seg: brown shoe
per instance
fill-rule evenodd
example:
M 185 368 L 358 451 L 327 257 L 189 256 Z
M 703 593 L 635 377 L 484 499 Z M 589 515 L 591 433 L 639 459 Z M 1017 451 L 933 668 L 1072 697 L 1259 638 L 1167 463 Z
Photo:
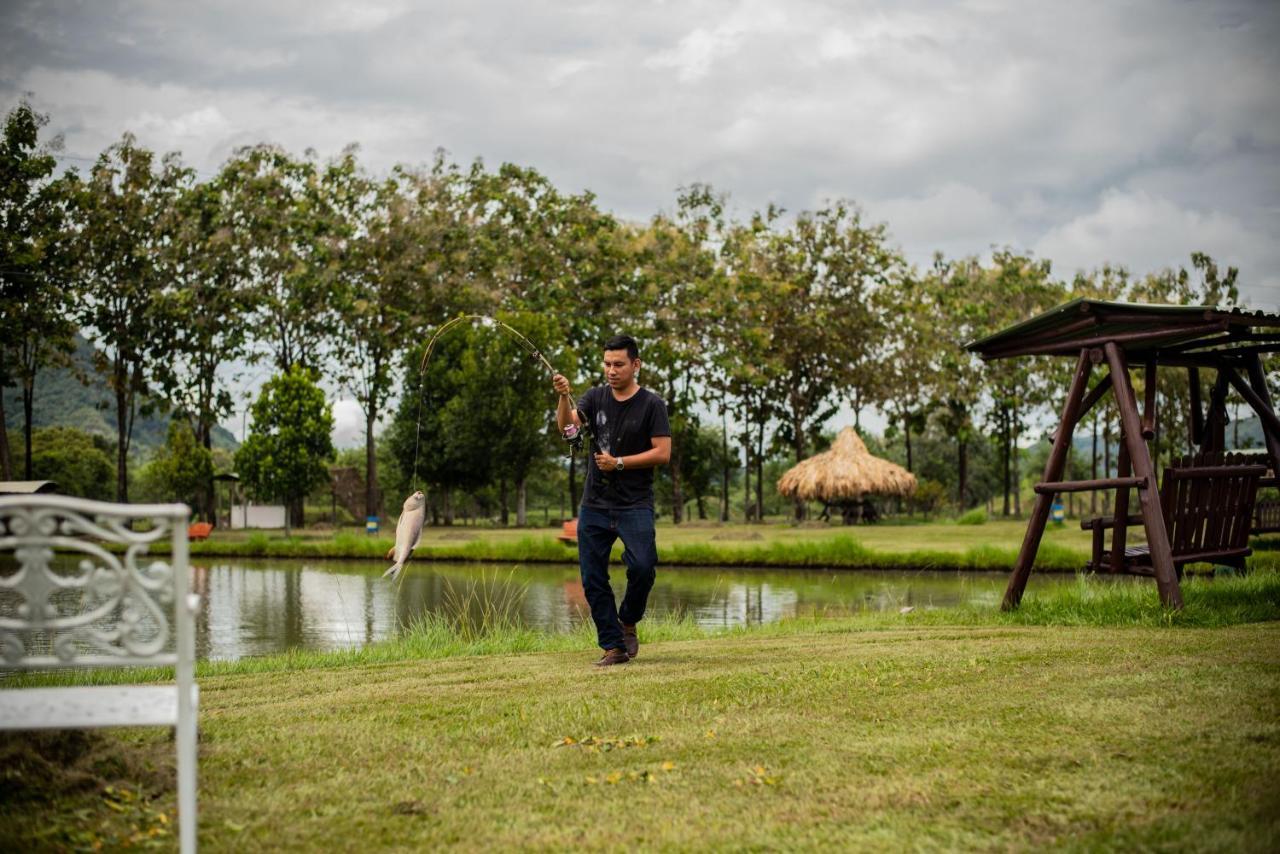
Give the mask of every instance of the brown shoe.
M 605 667 L 615 665 L 624 664 L 631 660 L 625 649 L 611 649 L 606 651 L 602 657 L 594 665 L 598 667 Z
M 636 658 L 638 654 L 639 643 L 635 624 L 629 624 L 621 623 L 624 644 L 629 657 Z

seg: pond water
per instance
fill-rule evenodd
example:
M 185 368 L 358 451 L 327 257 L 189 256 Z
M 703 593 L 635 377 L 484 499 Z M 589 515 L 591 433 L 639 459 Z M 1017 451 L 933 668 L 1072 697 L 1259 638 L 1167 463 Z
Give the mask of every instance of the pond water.
M 382 578 L 383 563 L 237 560 L 193 567 L 193 588 L 203 596 L 197 631 L 197 653 L 200 658 L 231 659 L 275 653 L 291 648 L 325 650 L 358 647 L 392 637 L 405 625 L 431 611 L 455 618 L 464 613 L 478 623 L 486 610 L 500 610 L 527 626 L 550 632 L 566 631 L 590 617 L 575 567 L 413 563 L 400 587 Z M 862 611 L 895 611 L 907 605 L 922 609 L 981 603 L 995 607 L 1004 591 L 1007 574 L 912 571 L 840 571 L 660 568 L 649 606 L 648 616 L 683 615 L 711 628 L 767 623 L 794 616 L 845 615 Z M 1037 587 L 1075 582 L 1071 575 L 1039 575 L 1033 580 Z M 614 571 L 615 590 L 620 597 L 625 571 Z
M 546 632 L 564 632 L 591 619 L 575 566 L 412 563 L 400 585 L 382 578 L 384 562 L 227 559 L 192 566 L 191 589 L 202 596 L 196 631 L 197 656 L 202 659 L 237 659 L 298 649 L 318 651 L 357 648 L 393 637 L 406 626 L 431 613 L 480 625 L 495 612 L 526 626 Z M 997 607 L 1007 582 L 1006 573 L 967 573 L 901 570 L 787 570 L 660 567 L 647 616 L 678 615 L 710 629 L 759 624 L 800 616 L 840 616 L 869 611 L 895 612 L 908 605 L 920 610 L 970 604 Z M 1037 575 L 1032 582 L 1037 590 L 1074 582 L 1074 575 Z M 81 613 L 79 592 L 58 593 L 59 611 Z M 13 613 L 22 600 L 8 592 L 0 598 L 0 616 Z M 76 561 L 61 556 L 52 563 L 56 572 L 75 574 Z M 615 590 L 620 597 L 626 571 L 620 566 L 613 571 Z M 0 572 L 13 571 L 12 561 L 5 561 Z

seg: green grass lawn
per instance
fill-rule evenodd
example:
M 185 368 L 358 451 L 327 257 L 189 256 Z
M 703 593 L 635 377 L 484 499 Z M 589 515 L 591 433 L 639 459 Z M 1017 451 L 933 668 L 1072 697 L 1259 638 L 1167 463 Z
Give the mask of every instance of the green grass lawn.
M 844 848 L 906 849 L 1063 847 L 1084 849 L 1273 850 L 1280 841 L 1280 669 L 1280 625 L 1266 623 L 1218 630 L 1012 627 L 929 627 L 920 629 L 752 634 L 647 645 L 636 663 L 599 673 L 588 667 L 589 651 L 504 655 L 207 677 L 201 683 L 200 839 L 205 850 L 533 849 Z M 100 841 L 115 845 L 159 825 L 172 795 L 123 797 L 123 785 L 5 816 L 5 836 L 22 847 Z M 161 736 L 131 733 L 112 736 L 158 765 L 166 761 L 171 745 Z
M 486 637 L 457 637 L 443 621 L 422 625 L 404 639 L 362 652 L 298 655 L 201 667 L 200 840 L 206 850 L 534 849 L 943 849 L 1276 850 L 1280 838 L 1280 577 L 1271 574 L 1187 582 L 1185 612 L 1164 612 L 1149 591 L 1087 583 L 1043 598 L 1031 593 L 1018 615 L 975 609 L 791 622 L 712 635 L 684 622 L 642 626 L 641 658 L 623 667 L 595 671 L 588 634 L 545 636 L 496 624 Z M 171 841 L 171 743 L 161 730 L 120 730 L 73 751 L 87 784 L 41 782 L 67 745 L 6 746 L 0 814 L 0 845 L 13 850 Z

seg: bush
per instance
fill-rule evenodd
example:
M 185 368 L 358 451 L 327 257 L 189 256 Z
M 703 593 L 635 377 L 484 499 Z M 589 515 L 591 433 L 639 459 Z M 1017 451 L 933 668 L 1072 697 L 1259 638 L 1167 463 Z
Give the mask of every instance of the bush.
M 984 524 L 988 521 L 988 517 L 984 508 L 979 507 L 968 511 L 958 518 L 957 523 L 963 525 L 980 525 Z

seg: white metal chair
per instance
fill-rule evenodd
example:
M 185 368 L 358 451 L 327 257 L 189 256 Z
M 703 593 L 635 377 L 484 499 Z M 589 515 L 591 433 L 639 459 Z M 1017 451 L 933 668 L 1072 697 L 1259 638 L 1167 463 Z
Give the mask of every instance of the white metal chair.
M 180 851 L 193 852 L 196 847 L 196 798 L 198 689 L 194 679 L 194 622 L 200 597 L 189 593 L 188 532 L 189 508 L 184 505 L 119 505 L 57 495 L 27 495 L 0 498 L 0 553 L 11 551 L 18 561 L 16 571 L 0 570 L 0 668 L 14 670 L 84 667 L 174 666 L 175 684 L 0 689 L 0 729 L 47 729 L 158 725 L 175 727 L 176 733 Z M 168 538 L 172 551 L 169 560 L 146 560 L 150 545 Z M 75 553 L 74 566 L 54 568 L 55 551 Z M 136 531 L 130 526 L 135 519 L 149 521 L 148 530 Z M 124 544 L 124 553 L 110 552 L 103 543 Z

